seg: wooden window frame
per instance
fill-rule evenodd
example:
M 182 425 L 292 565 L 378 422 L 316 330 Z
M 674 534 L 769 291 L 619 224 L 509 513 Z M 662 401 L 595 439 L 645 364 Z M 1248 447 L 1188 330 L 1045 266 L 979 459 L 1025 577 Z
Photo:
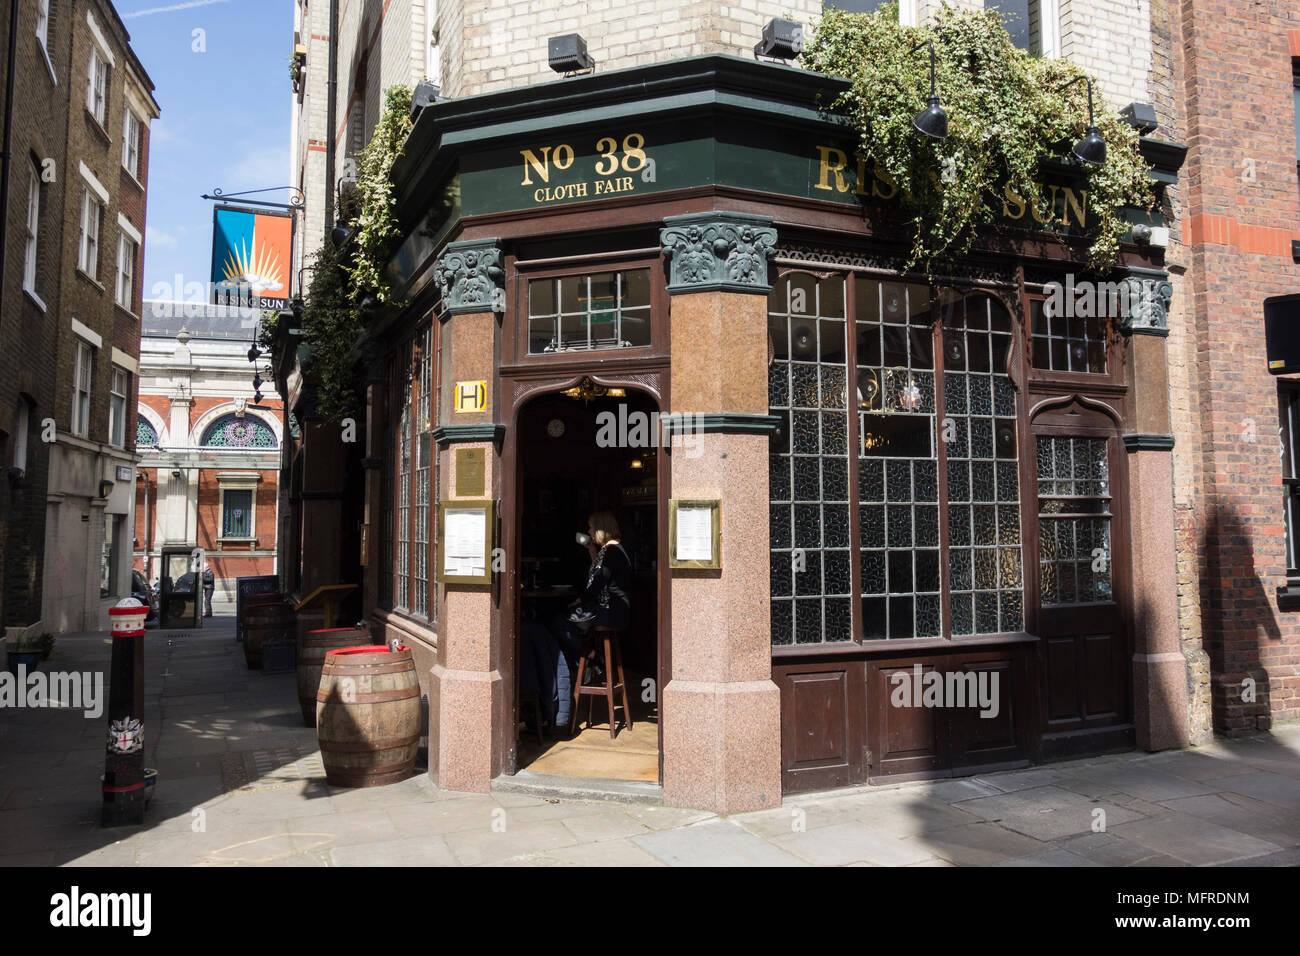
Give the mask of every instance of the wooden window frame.
M 1022 342 L 1024 353 L 1024 369 L 1028 382 L 1049 384 L 1084 392 L 1098 385 L 1123 385 L 1123 337 L 1113 332 L 1116 316 L 1106 321 L 1106 355 L 1107 371 L 1102 373 L 1067 371 L 1036 367 L 1033 363 L 1034 338 L 1032 324 L 1033 303 L 1046 301 L 1049 297 L 1046 292 L 1026 290 L 1023 299 L 1025 321 Z
M 847 373 L 849 541 L 851 584 L 850 601 L 852 638 L 848 641 L 770 644 L 773 656 L 797 656 L 802 654 L 938 646 L 954 647 L 1000 639 L 1023 637 L 1028 633 L 1029 597 L 1026 489 L 1024 482 L 1025 437 L 1029 407 L 1024 382 L 1028 356 L 1029 329 L 1019 317 L 1016 290 L 982 287 L 959 290 L 912 275 L 885 275 L 833 268 L 823 271 L 800 265 L 782 265 L 773 278 L 773 288 L 793 274 L 806 274 L 818 281 L 838 276 L 844 280 L 845 369 Z M 930 285 L 930 323 L 935 388 L 933 422 L 935 426 L 934 455 L 938 491 L 941 625 L 939 636 L 867 638 L 863 637 L 860 506 L 861 484 L 859 417 L 854 395 L 857 367 L 857 282 L 857 278 L 886 283 Z M 936 432 L 945 417 L 943 376 L 947 370 L 941 357 L 945 346 L 942 292 L 952 291 L 959 301 L 974 296 L 986 296 L 1001 304 L 1010 318 L 1010 341 L 1005 368 L 996 371 L 1008 376 L 1016 390 L 1016 455 L 1021 567 L 1021 631 L 980 632 L 952 635 L 952 593 L 949 555 L 951 551 L 948 506 L 948 448 Z
M 662 256 L 631 256 L 605 260 L 584 258 L 568 264 L 555 264 L 532 267 L 526 262 L 512 262 L 513 297 L 510 312 L 515 333 L 503 339 L 503 363 L 559 370 L 579 366 L 589 368 L 593 362 L 606 363 L 616 359 L 637 362 L 669 354 L 669 303 Z M 529 283 L 534 280 L 586 276 L 609 272 L 623 272 L 648 268 L 650 279 L 650 340 L 649 345 L 536 354 L 529 354 Z

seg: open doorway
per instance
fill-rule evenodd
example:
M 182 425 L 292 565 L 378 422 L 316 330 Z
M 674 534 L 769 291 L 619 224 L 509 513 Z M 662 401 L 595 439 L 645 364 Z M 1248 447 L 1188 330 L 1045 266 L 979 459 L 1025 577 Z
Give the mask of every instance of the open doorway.
M 658 783 L 659 779 L 659 513 L 660 449 L 656 404 L 651 397 L 633 390 L 592 388 L 586 387 L 538 396 L 520 410 L 516 434 L 516 500 L 519 582 L 515 631 L 517 767 L 537 773 Z M 591 554 L 574 536 L 589 531 L 589 518 L 600 511 L 611 515 L 628 565 L 629 623 L 617 633 L 618 653 L 604 661 L 603 637 L 570 624 L 568 614 L 587 586 Z M 583 681 L 588 688 L 603 687 L 606 672 L 617 685 L 620 657 L 628 712 L 624 713 L 624 692 L 616 690 L 612 716 L 605 696 L 587 693 L 574 700 L 579 661 L 584 658 Z

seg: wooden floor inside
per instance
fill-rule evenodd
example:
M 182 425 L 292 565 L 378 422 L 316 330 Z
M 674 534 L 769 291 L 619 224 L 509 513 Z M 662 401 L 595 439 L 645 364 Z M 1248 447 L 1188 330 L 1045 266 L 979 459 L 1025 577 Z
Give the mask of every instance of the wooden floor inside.
M 544 732 L 544 743 L 539 745 L 536 732 L 520 727 L 518 748 L 519 769 L 564 776 L 614 779 L 658 783 L 658 718 L 657 703 L 641 701 L 641 676 L 627 672 L 628 697 L 632 710 L 633 729 L 629 730 L 625 726 L 620 694 L 616 694 L 617 736 L 610 739 L 606 700 L 602 697 L 584 697 L 580 699 L 576 732 L 572 738 L 556 740 L 549 730 Z M 589 726 L 587 720 L 589 702 L 595 723 Z M 567 726 L 558 736 L 568 738 Z

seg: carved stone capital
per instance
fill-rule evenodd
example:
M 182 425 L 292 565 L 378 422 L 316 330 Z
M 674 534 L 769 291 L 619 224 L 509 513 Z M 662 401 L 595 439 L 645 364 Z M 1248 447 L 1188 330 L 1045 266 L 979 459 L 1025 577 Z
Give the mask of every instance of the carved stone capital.
M 1173 289 L 1166 272 L 1156 270 L 1134 269 L 1131 275 L 1122 280 L 1127 288 L 1127 308 L 1122 316 L 1121 329 L 1125 334 L 1147 334 L 1168 336 L 1168 315 Z
M 447 245 L 435 266 L 435 277 L 440 287 L 446 311 L 450 314 L 489 312 L 505 312 L 503 253 L 496 238 L 455 242 Z
M 667 217 L 660 236 L 663 253 L 669 260 L 670 270 L 668 292 L 672 294 L 708 291 L 734 291 L 766 294 L 772 290 L 768 280 L 768 258 L 772 254 L 777 236 L 770 217 L 727 212 L 711 212 Z

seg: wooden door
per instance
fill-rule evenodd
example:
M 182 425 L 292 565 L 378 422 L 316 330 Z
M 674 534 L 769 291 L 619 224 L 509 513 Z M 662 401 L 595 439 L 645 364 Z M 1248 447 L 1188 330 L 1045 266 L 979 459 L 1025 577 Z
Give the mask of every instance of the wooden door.
M 1042 753 L 1048 759 L 1130 744 L 1132 735 L 1128 637 L 1125 624 L 1129 576 L 1125 498 L 1126 460 L 1117 430 L 1099 414 L 1075 408 L 1041 418 L 1032 428 L 1033 454 L 1028 464 L 1034 473 L 1036 519 L 1031 540 L 1037 608 L 1036 633 L 1040 636 Z

